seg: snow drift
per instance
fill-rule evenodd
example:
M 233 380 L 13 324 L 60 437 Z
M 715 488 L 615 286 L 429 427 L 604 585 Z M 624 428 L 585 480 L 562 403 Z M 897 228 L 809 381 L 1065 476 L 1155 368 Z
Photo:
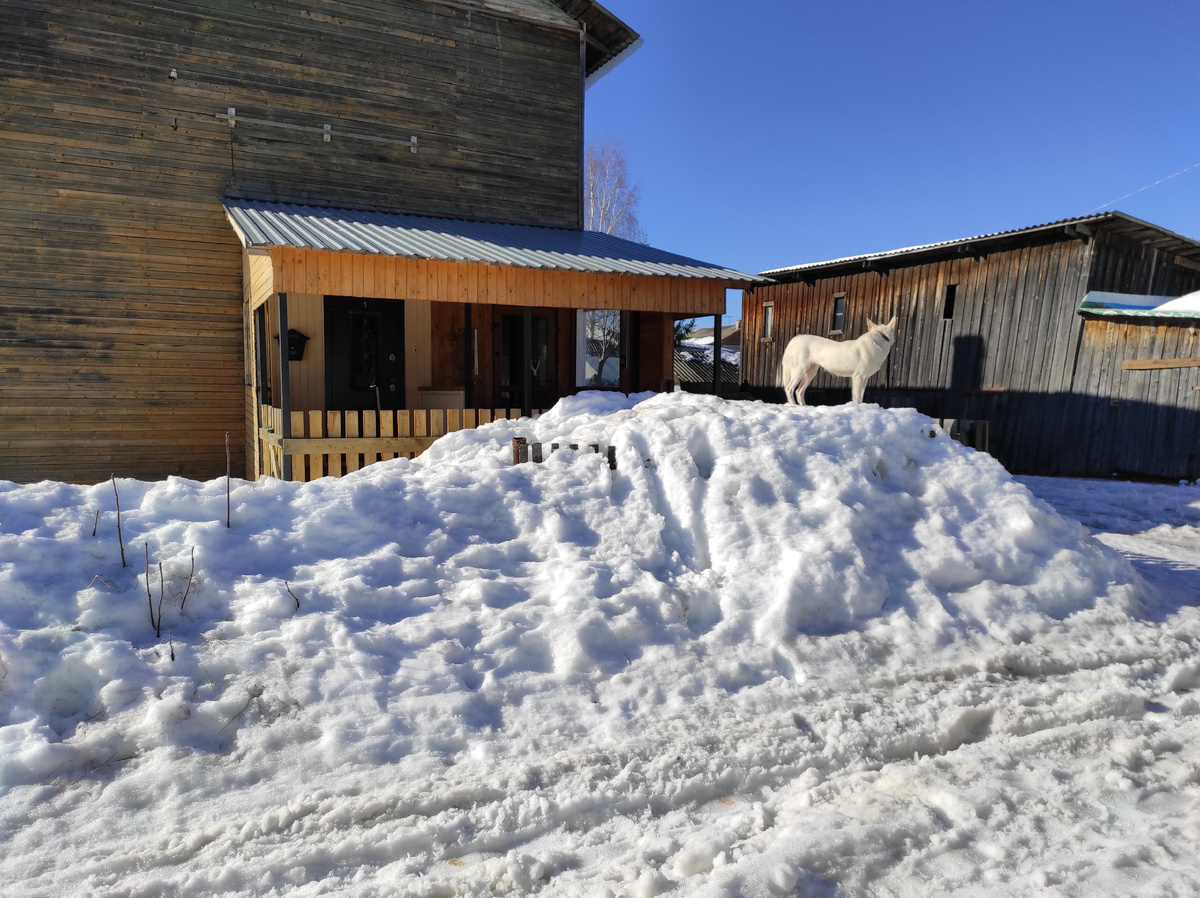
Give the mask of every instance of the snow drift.
M 828 684 L 883 676 L 894 685 L 934 667 L 952 678 L 1050 662 L 1021 653 L 1078 611 L 1113 620 L 1135 609 L 1135 576 L 1128 564 L 1032 495 L 989 456 L 961 447 L 914 410 L 790 408 L 679 394 L 629 398 L 583 393 L 534 420 L 505 421 L 442 438 L 421 459 L 378 464 L 336 481 L 235 483 L 232 530 L 225 527 L 225 482 L 119 482 L 127 567 L 121 567 L 111 486 L 0 485 L 0 788 L 5 788 L 0 875 L 50 893 L 74 885 L 193 894 L 339 889 L 365 894 L 405 887 L 525 892 L 552 883 L 565 893 L 598 894 L 603 882 L 641 895 L 734 882 L 740 889 L 821 889 L 842 878 L 807 849 L 811 832 L 780 825 L 752 859 L 747 845 L 827 776 L 797 753 L 870 742 L 875 765 L 954 750 L 999 727 L 994 707 L 948 705 L 931 717 L 852 737 L 839 712 L 819 723 L 794 712 Z M 665 820 L 732 793 L 745 798 L 739 816 L 703 817 L 685 844 L 668 833 L 647 849 L 645 814 Z M 1142 712 L 1138 695 L 1118 690 L 1095 699 L 1119 719 Z M 511 465 L 513 435 L 547 445 L 545 463 Z M 764 795 L 787 787 L 792 804 L 764 808 Z M 617 470 L 587 446 L 616 446 Z M 885 855 L 902 835 L 876 836 Z M 161 638 L 150 622 L 161 596 Z M 801 739 L 820 730 L 823 749 Z

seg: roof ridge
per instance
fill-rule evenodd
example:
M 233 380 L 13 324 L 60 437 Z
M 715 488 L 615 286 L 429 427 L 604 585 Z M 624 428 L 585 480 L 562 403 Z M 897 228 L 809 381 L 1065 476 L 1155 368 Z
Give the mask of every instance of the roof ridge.
M 1026 227 L 917 245 L 884 251 L 860 254 L 766 270 L 759 273 L 765 277 L 774 277 L 812 269 L 837 266 L 862 261 L 903 256 L 909 254 L 1002 239 L 1036 232 L 1119 219 L 1137 226 L 1154 230 L 1174 239 L 1192 244 L 1200 254 L 1200 241 L 1171 231 L 1118 210 L 1078 216 Z

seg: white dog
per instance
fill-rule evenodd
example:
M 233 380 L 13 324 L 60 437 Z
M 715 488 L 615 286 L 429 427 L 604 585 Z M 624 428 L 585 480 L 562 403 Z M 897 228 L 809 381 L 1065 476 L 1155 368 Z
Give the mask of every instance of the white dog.
M 852 401 L 862 403 L 867 380 L 880 369 L 894 342 L 897 318 L 893 317 L 887 324 L 876 324 L 867 319 L 868 331 L 853 341 L 839 342 L 815 335 L 800 334 L 792 338 L 785 350 L 782 363 L 782 377 L 786 400 L 790 404 L 805 405 L 804 394 L 820 367 L 835 375 L 852 378 Z

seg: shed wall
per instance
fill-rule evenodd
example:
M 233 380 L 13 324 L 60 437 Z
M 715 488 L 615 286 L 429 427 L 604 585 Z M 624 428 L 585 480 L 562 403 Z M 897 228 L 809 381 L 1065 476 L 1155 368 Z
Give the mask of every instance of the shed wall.
M 1074 240 L 1008 249 L 979 258 L 959 258 L 894 269 L 886 274 L 868 271 L 817 280 L 769 286 L 746 294 L 743 311 L 744 328 L 743 375 L 762 396 L 782 400 L 779 367 L 788 338 L 798 333 L 828 334 L 835 294 L 846 295 L 846 338 L 855 338 L 866 329 L 865 319 L 899 318 L 897 345 L 868 388 L 866 399 L 888 406 L 913 406 L 934 417 L 987 419 L 990 423 L 990 451 L 1014 472 L 1098 476 L 1116 473 L 1168 478 L 1200 476 L 1196 447 L 1200 429 L 1200 368 L 1124 371 L 1122 361 L 1200 356 L 1195 327 L 1108 319 L 1086 320 L 1075 311 L 1087 290 L 1178 295 L 1200 288 L 1200 272 L 1155 248 L 1102 231 L 1089 243 Z M 848 381 L 822 373 L 809 389 L 808 401 L 818 404 L 849 400 Z M 763 305 L 773 301 L 776 339 L 762 341 Z M 956 285 L 953 316 L 945 317 L 946 286 Z

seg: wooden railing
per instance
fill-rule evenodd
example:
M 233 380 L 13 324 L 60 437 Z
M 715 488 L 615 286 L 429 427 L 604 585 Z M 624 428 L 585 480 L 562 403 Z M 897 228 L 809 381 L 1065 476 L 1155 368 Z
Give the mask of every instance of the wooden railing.
M 340 476 L 379 461 L 402 457 L 415 458 L 442 435 L 479 426 L 500 419 L 521 418 L 521 409 L 449 409 L 382 411 L 294 411 L 290 413 L 290 436 L 283 438 L 282 413 L 280 409 L 264 405 L 261 410 L 259 437 L 264 475 L 283 478 L 285 455 L 291 460 L 290 480 L 309 481 L 324 476 Z

